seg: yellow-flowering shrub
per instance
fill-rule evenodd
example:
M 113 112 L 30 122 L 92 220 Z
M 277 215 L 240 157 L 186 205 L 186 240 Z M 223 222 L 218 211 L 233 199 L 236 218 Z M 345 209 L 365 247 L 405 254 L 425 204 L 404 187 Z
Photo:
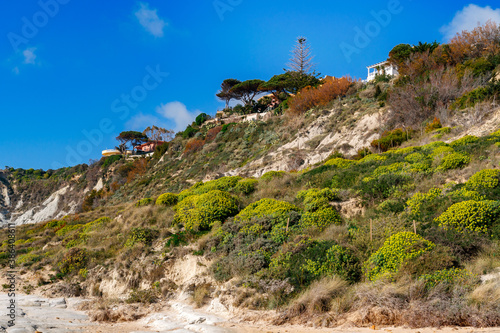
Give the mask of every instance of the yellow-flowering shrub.
M 424 203 L 429 202 L 440 196 L 442 192 L 442 190 L 438 188 L 432 188 L 426 193 L 415 193 L 411 198 L 407 200 L 407 204 L 409 208 L 412 215 L 419 215 L 421 212 L 421 208 Z
M 248 179 L 242 179 L 238 181 L 234 188 L 236 192 L 242 193 L 246 195 L 248 195 L 255 191 L 258 180 L 250 178 Z
M 248 220 L 255 218 L 268 216 L 273 217 L 277 217 L 282 216 L 286 214 L 291 211 L 300 211 L 300 209 L 294 205 L 287 202 L 277 200 L 268 198 L 265 198 L 249 205 L 238 214 L 235 218 L 235 220 L 241 220 L 239 221 Z
M 462 282 L 474 276 L 468 271 L 464 269 L 452 268 L 448 269 L 436 271 L 430 274 L 426 274 L 419 277 L 419 279 L 424 281 L 427 288 L 432 288 L 439 284 L 446 284 L 450 285 Z
M 200 182 L 194 185 L 190 190 L 195 194 L 203 194 L 212 191 L 216 190 L 223 191 L 229 191 L 233 189 L 236 185 L 242 178 L 238 176 L 230 176 L 228 177 L 223 177 L 215 180 L 204 182 L 206 183 Z
M 500 212 L 500 202 L 491 200 L 479 201 L 470 200 L 457 203 L 448 208 L 448 209 L 434 220 L 439 223 L 439 226 L 445 229 L 452 228 L 459 232 L 464 232 L 468 231 L 475 232 L 487 232 L 492 221 L 497 218 Z
M 85 249 L 75 248 L 71 248 L 66 254 L 58 265 L 59 265 L 59 271 L 64 275 L 77 271 L 76 272 L 85 267 L 89 259 L 89 254 Z
M 422 148 L 418 147 L 411 146 L 409 147 L 396 149 L 387 151 L 386 154 L 392 154 L 401 155 L 408 154 L 419 150 Z
M 461 138 L 450 143 L 450 146 L 453 147 L 461 146 L 476 142 L 480 139 L 479 138 L 475 136 L 468 135 Z
M 443 171 L 465 167 L 470 161 L 470 158 L 466 155 L 459 153 L 450 153 L 452 154 L 445 155 L 442 159 L 440 164 L 436 170 L 439 171 Z
M 103 217 L 88 223 L 84 225 L 83 230 L 82 228 L 82 233 L 87 233 L 94 230 L 100 226 L 111 221 L 111 218 L 107 217 Z
M 349 160 L 338 157 L 334 158 L 333 158 L 324 163 L 325 166 L 334 166 L 340 169 L 344 169 L 347 168 L 353 164 L 357 163 L 356 162 L 352 160 Z
M 439 145 L 441 146 L 436 146 L 432 151 L 430 156 L 434 158 L 439 157 L 441 157 L 455 152 L 454 149 L 446 145 Z
M 427 240 L 416 234 L 409 232 L 401 232 L 391 236 L 386 240 L 381 248 L 373 254 L 370 257 L 365 263 L 363 268 L 366 276 L 369 280 L 376 280 L 382 275 L 388 273 L 396 273 L 404 262 L 417 257 L 434 248 L 435 244 Z
M 499 184 L 500 170 L 494 169 L 485 169 L 478 172 L 472 176 L 470 178 L 466 183 L 466 188 L 469 190 L 478 191 L 482 190 L 496 188 Z
M 183 200 L 188 197 L 195 195 L 195 193 L 189 189 L 188 189 L 181 191 L 178 195 L 178 202 L 184 201 Z
M 20 255 L 16 258 L 16 264 L 20 265 L 23 264 L 30 265 L 41 260 L 43 257 L 42 255 L 38 255 L 31 252 L 28 253 Z
M 63 236 L 72 231 L 77 230 L 83 227 L 83 224 L 77 224 L 75 225 L 68 225 L 64 227 L 56 232 L 56 235 L 61 236 Z
M 336 189 L 324 188 L 326 189 L 317 189 L 313 188 L 308 190 L 298 191 L 296 198 L 303 200 L 304 206 L 307 211 L 314 211 L 325 206 L 329 206 L 329 202 L 334 201 L 339 199 L 338 194 L 339 191 Z
M 178 203 L 178 195 L 173 193 L 164 193 L 158 197 L 156 201 L 156 205 L 163 206 L 172 206 Z
M 188 230 L 192 230 L 196 231 L 201 230 L 207 230 L 211 228 L 214 223 L 218 221 L 223 222 L 227 217 L 234 216 L 238 211 L 238 204 L 237 199 L 230 195 L 229 193 L 217 190 L 215 190 L 204 194 L 188 196 L 175 207 L 176 213 L 174 217 L 174 223 L 183 225 Z
M 282 177 L 284 176 L 285 172 L 283 171 L 271 171 L 264 173 L 261 177 L 261 179 L 265 181 L 269 181 L 275 178 Z
M 417 152 L 410 154 L 405 157 L 405 161 L 409 162 L 410 163 L 416 163 L 423 162 L 426 158 L 426 156 L 424 154 Z
M 383 161 L 387 159 L 387 156 L 383 155 L 375 154 L 369 154 L 358 161 L 358 163 L 366 163 L 376 161 Z
M 342 220 L 339 213 L 332 207 L 331 206 L 327 207 L 321 208 L 312 212 L 306 211 L 302 216 L 300 222 L 301 227 L 304 228 L 313 227 L 319 229 L 320 231 L 333 224 L 341 224 Z
M 487 198 L 483 195 L 482 195 L 476 191 L 467 190 L 464 186 L 458 190 L 451 192 L 450 195 L 463 201 L 466 200 L 470 200 L 481 201 L 486 199 Z
M 154 239 L 158 238 L 158 231 L 153 229 L 136 227 L 132 229 L 124 246 L 131 247 L 137 243 L 141 243 L 147 246 L 151 245 Z
M 438 147 L 443 146 L 447 146 L 447 144 L 445 142 L 441 141 L 436 141 L 425 145 L 421 146 L 422 151 L 427 152 L 431 152 Z
M 297 198 L 303 200 L 304 206 L 306 211 L 302 216 L 300 223 L 302 228 L 314 227 L 322 230 L 332 224 L 341 224 L 341 218 L 339 214 L 330 204 L 331 201 L 338 200 L 338 190 L 334 190 L 327 188 L 323 189 L 312 189 L 301 191 L 297 194 Z
M 390 165 L 386 165 L 377 167 L 372 174 L 372 177 L 376 178 L 384 174 L 398 174 L 406 172 L 409 172 L 410 167 L 412 166 L 408 163 L 404 162 L 398 162 Z

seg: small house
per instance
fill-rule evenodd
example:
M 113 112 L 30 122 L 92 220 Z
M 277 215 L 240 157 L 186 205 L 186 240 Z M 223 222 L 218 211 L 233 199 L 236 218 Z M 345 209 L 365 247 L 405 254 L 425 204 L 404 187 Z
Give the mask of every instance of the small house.
M 369 82 L 375 79 L 376 75 L 381 75 L 385 74 L 387 75 L 394 76 L 398 75 L 397 67 L 387 61 L 384 61 L 367 67 L 368 71 L 368 76 L 365 82 Z
M 137 152 L 147 153 L 154 152 L 155 148 L 160 145 L 166 142 L 162 141 L 150 141 L 134 147 Z

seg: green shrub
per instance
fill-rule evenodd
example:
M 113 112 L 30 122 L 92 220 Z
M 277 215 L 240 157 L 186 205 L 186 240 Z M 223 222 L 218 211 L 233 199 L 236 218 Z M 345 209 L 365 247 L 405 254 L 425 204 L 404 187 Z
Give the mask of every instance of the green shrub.
M 383 155 L 375 154 L 369 154 L 357 162 L 360 163 L 365 163 L 379 161 L 383 161 L 387 159 L 387 156 Z
M 249 205 L 238 214 L 235 218 L 235 220 L 243 221 L 253 219 L 251 218 L 267 217 L 265 216 L 274 217 L 282 216 L 292 211 L 300 211 L 300 209 L 292 204 L 283 201 L 279 201 L 274 199 L 265 198 Z
M 421 213 L 421 209 L 423 204 L 426 203 L 433 201 L 434 199 L 438 197 L 442 194 L 442 190 L 438 188 L 432 188 L 426 193 L 415 193 L 411 198 L 407 200 L 407 204 L 409 208 L 411 214 L 415 216 L 419 216 Z
M 392 213 L 399 213 L 405 210 L 405 206 L 403 201 L 393 199 L 389 199 L 384 201 L 377 206 L 377 210 Z
M 312 212 L 324 207 L 330 207 L 330 202 L 339 200 L 338 194 L 338 190 L 334 189 L 326 188 L 324 189 L 313 189 L 305 190 L 298 192 L 296 197 L 302 200 L 304 204 L 305 210 Z
M 440 171 L 444 171 L 454 169 L 462 168 L 469 164 L 470 160 L 470 158 L 466 155 L 459 153 L 451 153 L 447 155 L 446 155 L 442 158 L 440 163 L 437 169 L 435 170 Z
M 451 269 L 440 270 L 429 274 L 422 275 L 419 279 L 424 281 L 427 288 L 431 289 L 440 284 L 452 285 L 458 283 L 463 284 L 464 281 L 472 277 L 471 273 L 464 269 L 451 268 Z
M 170 142 L 165 142 L 161 144 L 156 146 L 154 151 L 153 158 L 155 159 L 159 159 L 167 152 L 170 145 Z
M 175 208 L 176 212 L 174 219 L 175 224 L 183 224 L 185 228 L 190 231 L 209 230 L 216 221 L 224 222 L 227 217 L 234 216 L 238 211 L 238 204 L 237 199 L 230 195 L 229 193 L 217 190 L 216 190 L 203 194 L 190 196 L 181 201 Z
M 284 171 L 269 171 L 265 173 L 261 176 L 261 179 L 265 181 L 269 181 L 275 178 L 282 177 L 286 174 L 285 173 Z
M 181 133 L 182 137 L 185 139 L 192 138 L 198 131 L 198 130 L 194 128 L 190 125 L 188 125 L 186 129 L 182 132 Z
M 445 212 L 435 219 L 439 226 L 445 229 L 451 228 L 460 233 L 469 232 L 475 232 L 486 233 L 491 224 L 500 214 L 500 202 L 491 200 L 479 201 L 470 200 L 457 203 L 448 208 Z
M 140 207 L 149 205 L 155 201 L 151 198 L 143 198 L 145 199 L 140 199 L 135 205 L 136 207 Z
M 378 148 L 382 151 L 386 151 L 389 149 L 400 145 L 411 138 L 411 131 L 404 131 L 398 128 L 391 131 L 387 131 L 383 133 L 379 139 L 371 142 L 371 147 Z
M 451 148 L 452 147 L 455 147 L 462 146 L 477 142 L 479 139 L 479 138 L 475 136 L 468 135 L 461 138 L 450 143 Z
M 431 147 L 432 150 L 430 155 L 432 158 L 441 157 L 455 152 L 454 149 L 446 145 L 440 145 L 432 148 Z
M 16 264 L 20 265 L 23 264 L 24 264 L 28 266 L 41 260 L 43 257 L 42 255 L 38 255 L 31 252 L 28 253 L 20 255 L 16 258 Z
M 68 226 L 68 225 L 57 231 L 56 234 L 58 236 L 63 236 L 72 231 L 77 230 L 83 227 L 85 225 L 79 224 L 75 224 L 77 225 L 72 225 Z
M 500 170 L 492 169 L 485 169 L 478 172 L 469 178 L 469 179 L 466 183 L 466 187 L 468 190 L 479 191 L 496 188 L 499 184 L 500 174 Z
M 222 127 L 221 132 L 224 133 L 228 130 L 231 125 L 235 125 L 235 123 L 230 123 L 228 124 L 224 124 Z
M 216 190 L 223 191 L 231 191 L 237 184 L 242 178 L 238 176 L 230 176 L 228 177 L 223 177 L 215 180 L 204 182 L 206 183 L 200 182 L 191 187 L 190 191 L 195 194 L 203 194 L 212 191 Z
M 193 192 L 189 189 L 188 189 L 181 191 L 178 195 L 178 202 L 180 202 L 184 200 L 184 199 L 188 197 L 197 194 Z
M 203 123 L 209 119 L 210 119 L 210 116 L 205 113 L 201 113 L 196 117 L 195 122 L 197 126 L 201 126 Z
M 236 192 L 248 195 L 254 192 L 258 183 L 258 180 L 249 178 L 249 179 L 240 179 L 234 188 Z
M 339 213 L 332 207 L 324 207 L 314 211 L 313 213 L 308 211 L 303 214 L 301 219 L 300 224 L 302 228 L 307 228 L 311 227 L 316 228 L 321 231 L 325 229 L 329 226 L 333 224 L 341 224 L 342 220 Z
M 147 246 L 150 246 L 154 240 L 158 237 L 158 231 L 153 229 L 136 227 L 132 229 L 124 246 L 131 247 L 138 243 L 141 243 Z
M 367 177 L 362 180 L 358 186 L 360 191 L 363 196 L 369 199 L 385 199 L 389 197 L 399 188 L 410 182 L 412 178 L 408 175 L 404 174 L 384 173 L 377 177 Z
M 54 220 L 47 222 L 44 226 L 44 228 L 50 228 L 55 229 L 60 228 L 66 225 L 67 222 L 63 220 Z
M 107 217 L 103 217 L 88 223 L 84 225 L 84 226 L 81 233 L 84 234 L 85 234 L 96 229 L 102 225 L 111 221 L 111 218 Z
M 60 271 L 63 276 L 72 273 L 77 272 L 81 269 L 85 267 L 89 259 L 89 253 L 85 249 L 75 248 L 71 248 L 66 254 L 58 265 Z
M 356 162 L 351 160 L 349 160 L 342 158 L 337 158 L 339 157 L 331 159 L 324 163 L 325 166 L 334 166 L 341 169 L 347 168 L 353 164 L 357 163 Z
M 410 163 L 418 163 L 422 162 L 426 160 L 426 156 L 424 154 L 416 152 L 408 155 L 405 157 L 405 161 L 409 162 Z
M 457 109 L 464 109 L 468 107 L 472 107 L 476 104 L 499 95 L 500 93 L 500 81 L 493 81 L 486 86 L 477 88 L 465 94 L 459 98 L 452 104 L 452 108 Z
M 451 128 L 449 127 L 444 127 L 434 130 L 435 133 L 442 134 L 447 134 L 451 133 Z
M 389 273 L 396 273 L 404 262 L 419 256 L 431 250 L 435 247 L 435 244 L 427 240 L 416 234 L 409 232 L 401 232 L 391 236 L 384 242 L 383 246 L 376 251 L 365 263 L 363 268 L 366 276 L 369 280 L 375 280 L 384 274 Z
M 156 205 L 165 206 L 172 206 L 177 204 L 178 200 L 178 195 L 173 193 L 164 193 L 158 197 L 156 201 Z
M 318 261 L 307 259 L 304 269 L 313 275 L 318 277 L 326 275 L 337 275 L 350 282 L 355 282 L 359 280 L 361 272 L 358 260 L 350 249 L 338 245 L 334 245 L 326 251 L 325 257 Z
M 124 157 L 121 155 L 114 155 L 112 156 L 106 157 L 102 165 L 102 168 L 105 169 L 109 168 L 112 164 L 122 159 Z

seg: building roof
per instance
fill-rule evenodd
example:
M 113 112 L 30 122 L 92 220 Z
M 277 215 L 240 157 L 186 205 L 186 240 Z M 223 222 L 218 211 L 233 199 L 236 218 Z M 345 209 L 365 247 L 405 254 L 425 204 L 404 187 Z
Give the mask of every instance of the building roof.
M 373 65 L 369 66 L 366 67 L 368 68 L 374 68 L 381 65 L 387 64 L 390 63 L 386 60 L 387 61 L 383 61 Z

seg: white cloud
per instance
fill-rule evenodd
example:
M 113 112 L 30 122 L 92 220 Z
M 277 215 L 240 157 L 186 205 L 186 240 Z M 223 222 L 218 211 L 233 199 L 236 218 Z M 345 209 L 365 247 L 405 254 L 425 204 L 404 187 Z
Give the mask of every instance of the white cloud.
M 34 46 L 33 48 L 29 48 L 23 51 L 24 60 L 24 64 L 35 64 L 35 61 L 37 57 L 35 54 L 36 49 Z
M 17 75 L 21 74 L 20 73 L 19 66 L 18 68 L 17 66 L 13 68 L 12 72 L 16 74 Z
M 128 131 L 129 130 L 141 131 L 141 132 L 148 127 L 154 125 L 162 127 L 164 127 L 164 125 L 161 120 L 157 117 L 152 115 L 146 115 L 142 113 L 139 113 L 130 119 L 125 125 Z
M 156 37 L 163 37 L 164 33 L 163 30 L 167 24 L 164 20 L 159 17 L 157 13 L 157 9 L 149 9 L 149 4 L 145 3 L 140 3 L 141 8 L 135 13 L 135 15 L 139 21 L 140 24 L 149 32 Z
M 193 122 L 197 115 L 201 113 L 199 110 L 189 111 L 183 103 L 176 101 L 171 103 L 163 104 L 155 109 L 159 116 L 140 113 L 131 118 L 124 126 L 129 130 L 142 131 L 146 128 L 153 125 L 169 129 L 172 129 L 176 132 L 185 130 L 187 126 Z
M 163 104 L 156 109 L 157 113 L 170 120 L 175 123 L 175 129 L 174 127 L 175 132 L 184 130 L 187 126 L 193 122 L 197 115 L 202 112 L 198 110 L 193 111 L 189 111 L 183 103 L 177 101 L 172 103 Z
M 489 6 L 481 7 L 474 4 L 470 4 L 464 7 L 463 10 L 457 12 L 454 18 L 449 24 L 442 27 L 440 31 L 444 36 L 446 40 L 453 38 L 456 34 L 465 30 L 470 31 L 479 25 L 482 25 L 490 19 L 500 25 L 500 8 L 494 9 Z

